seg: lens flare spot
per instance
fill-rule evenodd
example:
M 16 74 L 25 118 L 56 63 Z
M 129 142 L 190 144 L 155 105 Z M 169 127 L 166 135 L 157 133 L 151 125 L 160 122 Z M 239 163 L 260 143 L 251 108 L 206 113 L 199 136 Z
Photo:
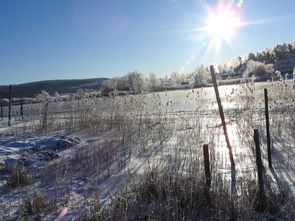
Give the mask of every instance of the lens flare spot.
M 237 5 L 238 7 L 242 7 L 243 3 L 244 5 L 244 0 L 239 0 L 238 4 Z

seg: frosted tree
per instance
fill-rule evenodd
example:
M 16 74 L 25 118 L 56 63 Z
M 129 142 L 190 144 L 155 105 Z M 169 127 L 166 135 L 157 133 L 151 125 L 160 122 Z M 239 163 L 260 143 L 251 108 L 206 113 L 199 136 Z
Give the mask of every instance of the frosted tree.
M 274 73 L 274 71 L 273 64 L 269 64 L 267 65 L 261 62 L 249 60 L 247 63 L 247 67 L 246 70 L 243 75 L 245 77 L 251 77 L 252 75 L 259 76 L 266 75 L 270 75 Z
M 125 75 L 121 77 L 114 78 L 112 79 L 116 82 L 116 86 L 118 90 L 129 90 L 128 80 L 126 75 Z
M 144 78 L 143 77 L 142 73 L 137 72 L 139 71 L 135 71 L 127 74 L 128 83 L 129 87 L 130 90 L 134 92 L 140 92 L 144 90 L 145 82 Z
M 160 86 L 160 81 L 158 77 L 157 77 L 155 73 L 150 73 L 149 78 L 149 87 L 153 90 Z
M 51 97 L 47 91 L 43 90 L 42 90 L 40 94 L 37 95 L 36 99 L 40 102 L 46 102 L 51 100 Z
M 176 72 L 172 72 L 170 75 L 171 81 L 177 86 L 179 86 L 184 79 L 185 78 L 184 75 L 180 74 L 182 73 Z
M 40 94 L 37 95 L 37 99 L 41 104 L 41 111 L 40 128 L 40 132 L 45 133 L 47 133 L 51 126 L 52 126 L 53 116 L 52 110 L 50 109 L 51 97 L 48 92 L 47 92 L 43 90 Z M 50 123 L 49 119 L 50 121 L 51 119 L 51 125 Z
M 206 83 L 210 82 L 210 73 L 208 67 L 207 67 L 203 65 L 202 65 L 198 67 L 197 68 L 194 73 L 195 73 L 195 85 L 200 86 Z
M 103 92 L 107 92 L 114 91 L 115 90 L 117 85 L 116 84 L 116 80 L 114 79 L 110 79 L 103 81 L 102 86 L 102 90 Z

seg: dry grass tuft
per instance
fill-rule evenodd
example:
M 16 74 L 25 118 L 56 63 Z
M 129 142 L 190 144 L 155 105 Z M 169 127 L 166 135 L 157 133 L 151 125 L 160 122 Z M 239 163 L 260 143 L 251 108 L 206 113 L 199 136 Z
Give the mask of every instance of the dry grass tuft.
M 30 184 L 30 179 L 26 169 L 20 166 L 16 165 L 11 169 L 11 173 L 7 181 L 7 185 L 11 187 L 25 186 L 26 185 Z
M 287 220 L 291 218 L 292 209 L 290 202 L 287 197 L 282 200 L 282 191 L 278 194 L 269 192 L 266 196 L 266 207 L 264 211 L 260 212 L 256 211 L 253 202 L 256 192 L 257 187 L 255 182 L 247 182 L 241 188 L 239 195 L 231 195 L 228 184 L 220 179 L 216 179 L 214 186 L 209 191 L 205 186 L 203 177 L 198 174 L 185 175 L 180 173 L 165 172 L 164 174 L 154 170 L 145 174 L 142 178 L 135 181 L 112 199 L 107 207 L 103 209 L 97 207 L 92 209 L 88 214 L 84 214 L 78 219 L 85 220 L 182 220 L 265 220 L 278 219 Z
M 32 195 L 33 196 L 27 196 L 29 197 L 23 199 L 23 204 L 21 210 L 21 214 L 23 217 L 35 215 L 34 219 L 37 220 L 41 220 L 42 215 L 41 214 L 41 213 L 46 211 L 51 211 L 54 209 L 56 209 L 53 203 L 49 200 L 47 196 L 38 191 L 34 191 Z

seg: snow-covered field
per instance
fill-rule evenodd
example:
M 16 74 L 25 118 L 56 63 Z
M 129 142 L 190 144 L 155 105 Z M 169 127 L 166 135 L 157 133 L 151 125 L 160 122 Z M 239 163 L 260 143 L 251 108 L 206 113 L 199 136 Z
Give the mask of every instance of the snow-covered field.
M 197 169 L 203 178 L 203 144 L 209 144 L 212 174 L 212 188 L 218 184 L 220 178 L 230 183 L 231 194 L 241 194 L 242 183 L 256 180 L 257 175 L 256 168 L 253 135 L 253 128 L 259 128 L 266 182 L 272 190 L 284 188 L 293 202 L 295 191 L 295 102 L 294 81 L 273 83 L 262 83 L 234 86 L 223 86 L 219 88 L 225 113 L 229 137 L 233 150 L 235 169 L 231 168 L 228 151 L 220 122 L 213 88 L 207 88 L 192 90 L 163 92 L 120 97 L 98 98 L 84 98 L 67 101 L 48 103 L 46 99 L 40 104 L 25 107 L 25 119 L 14 116 L 11 127 L 7 127 L 7 119 L 0 121 L 0 219 L 7 220 L 38 218 L 42 220 L 66 220 L 79 219 L 80 215 L 88 212 L 98 204 L 103 208 L 108 206 L 113 198 L 136 179 L 143 177 L 146 171 L 156 169 L 162 173 L 169 171 L 185 174 L 191 174 Z M 264 86 L 269 89 L 273 165 L 273 170 L 268 169 L 267 162 L 263 91 Z M 17 180 L 12 180 L 13 171 L 18 174 L 19 179 L 28 178 L 23 183 Z M 40 205 L 36 209 L 35 204 Z

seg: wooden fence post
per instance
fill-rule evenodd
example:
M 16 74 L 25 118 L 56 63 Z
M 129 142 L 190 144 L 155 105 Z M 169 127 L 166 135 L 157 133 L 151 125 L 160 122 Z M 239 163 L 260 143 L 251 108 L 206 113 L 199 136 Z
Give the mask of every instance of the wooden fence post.
M 210 164 L 209 153 L 208 144 L 204 144 L 203 147 L 204 163 L 205 172 L 206 184 L 209 189 L 211 185 L 211 181 Z
M 47 133 L 48 121 L 48 112 L 49 102 L 51 101 L 47 100 L 45 104 L 44 110 L 42 111 L 44 111 L 43 115 L 42 124 L 42 131 L 43 133 Z
M 3 118 L 3 104 L 1 104 L 1 118 L 3 121 L 4 116 Z
M 231 163 L 232 167 L 233 166 L 235 165 L 233 156 L 232 152 L 232 148 L 230 144 L 226 126 L 224 114 L 219 93 L 216 77 L 215 71 L 213 65 L 211 65 L 210 68 L 211 75 L 214 88 L 217 102 L 218 104 L 219 112 L 222 123 L 223 128 L 226 142 L 227 143 L 227 147 L 229 151 L 229 155 Z
M 258 129 L 254 129 L 254 136 L 256 155 L 256 161 L 258 177 L 258 188 L 259 186 L 258 193 L 258 197 L 256 206 L 258 210 L 263 211 L 264 207 L 264 189 L 263 170 L 263 166 L 261 156 L 260 144 L 259 137 L 259 133 Z
M 23 100 L 19 101 L 21 102 L 20 105 L 21 103 L 20 110 L 20 114 L 22 118 L 23 121 L 24 117 L 23 106 Z
M 272 168 L 272 164 L 271 151 L 271 146 L 270 131 L 269 116 L 268 99 L 268 91 L 265 87 L 264 91 L 265 103 L 265 110 L 266 126 L 267 143 L 268 160 L 269 168 Z
M 11 112 L 12 98 L 12 87 L 10 84 L 9 89 L 9 103 L 8 118 L 8 126 L 11 126 Z

